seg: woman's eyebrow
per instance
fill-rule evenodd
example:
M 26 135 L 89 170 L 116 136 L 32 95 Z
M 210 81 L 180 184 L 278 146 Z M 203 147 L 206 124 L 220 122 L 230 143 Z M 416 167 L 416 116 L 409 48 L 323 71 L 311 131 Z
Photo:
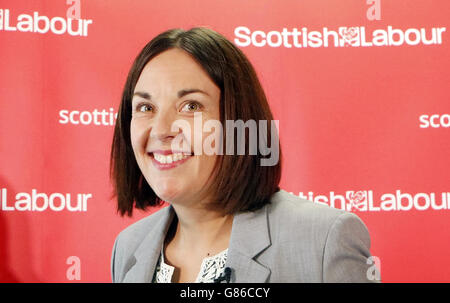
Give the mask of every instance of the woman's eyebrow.
M 141 92 L 137 91 L 139 92 L 134 92 L 133 97 L 137 95 L 138 96 L 145 99 L 150 100 L 151 100 L 151 98 L 150 94 L 149 94 L 145 92 Z
M 178 98 L 180 98 L 188 94 L 195 93 L 202 93 L 208 96 L 209 96 L 209 94 L 202 90 L 194 88 L 190 89 L 185 89 L 178 91 L 177 96 L 178 94 Z
M 208 96 L 210 95 L 206 92 L 202 90 L 194 88 L 190 89 L 183 89 L 179 91 L 178 92 L 177 94 L 178 98 L 181 98 L 186 95 L 193 93 L 202 93 Z M 151 100 L 151 95 L 149 94 L 150 93 L 137 91 L 138 92 L 134 92 L 133 97 L 137 95 L 138 96 L 142 98 L 147 100 Z

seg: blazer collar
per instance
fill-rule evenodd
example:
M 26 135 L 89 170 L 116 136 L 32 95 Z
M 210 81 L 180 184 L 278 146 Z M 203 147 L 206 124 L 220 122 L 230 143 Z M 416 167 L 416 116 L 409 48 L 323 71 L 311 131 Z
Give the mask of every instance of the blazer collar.
M 230 282 L 265 282 L 270 274 L 270 269 L 266 266 L 254 260 L 254 258 L 271 245 L 268 223 L 267 210 L 268 204 L 258 211 L 241 213 L 235 215 L 233 221 L 232 229 L 228 251 L 226 266 L 231 268 L 231 277 Z M 151 282 L 161 251 L 165 236 L 175 215 L 173 207 L 171 205 L 160 210 L 161 216 L 158 223 L 154 224 L 152 229 L 148 231 L 148 235 L 144 239 L 141 244 L 135 252 L 134 256 L 136 260 L 135 264 L 125 276 L 124 282 Z

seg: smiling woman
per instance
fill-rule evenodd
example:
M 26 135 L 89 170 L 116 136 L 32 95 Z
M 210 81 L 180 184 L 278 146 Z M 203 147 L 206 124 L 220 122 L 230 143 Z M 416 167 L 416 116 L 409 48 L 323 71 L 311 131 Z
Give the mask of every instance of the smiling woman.
M 153 206 L 161 206 L 164 200 L 170 205 L 126 228 L 116 237 L 111 260 L 113 282 L 255 282 L 298 282 L 367 281 L 370 239 L 366 227 L 356 215 L 318 205 L 291 195 L 279 188 L 281 173 L 280 151 L 276 126 L 263 90 L 252 66 L 244 54 L 223 36 L 208 28 L 194 28 L 190 30 L 173 29 L 160 34 L 145 46 L 135 60 L 126 82 L 115 128 L 111 154 L 111 174 L 120 215 L 132 215 L 133 208 L 144 209 Z M 197 127 L 200 123 L 221 128 L 230 121 L 240 121 L 248 130 L 236 138 L 230 131 L 219 132 L 220 136 L 210 136 L 214 127 Z M 257 136 L 260 146 L 268 143 L 277 149 L 277 158 L 268 165 L 260 165 L 269 155 L 266 149 L 253 150 L 252 144 Z M 196 146 L 201 146 L 212 137 L 215 150 L 220 150 L 230 139 L 234 143 L 226 154 L 201 152 Z M 250 125 L 258 125 L 256 132 L 251 131 Z
M 220 211 L 228 214 L 262 207 L 273 193 L 277 191 L 281 173 L 281 163 L 268 167 L 258 166 L 258 159 L 267 157 L 261 154 L 230 157 L 215 155 L 193 155 L 194 138 L 206 138 L 195 134 L 204 130 L 193 125 L 195 116 L 201 114 L 202 122 L 219 121 L 224 125 L 226 120 L 251 120 L 272 121 L 273 118 L 263 90 L 251 65 L 241 51 L 216 32 L 205 28 L 196 28 L 189 31 L 176 29 L 162 33 L 145 46 L 134 62 L 126 82 L 116 124 L 111 157 L 111 170 L 118 200 L 120 213 L 131 215 L 134 206 L 140 209 L 161 205 L 162 201 L 173 202 L 166 196 L 161 197 L 163 187 L 153 187 L 152 183 L 158 182 L 167 190 L 183 191 L 176 186 L 168 186 L 170 181 L 189 188 L 182 201 L 190 201 L 190 194 L 197 205 L 200 197 L 188 183 L 181 184 L 182 180 L 198 183 L 201 193 L 215 193 L 208 203 L 209 208 L 217 207 Z M 155 169 L 155 165 L 148 165 L 165 156 L 166 163 L 172 153 L 181 153 L 192 158 L 177 170 L 164 172 Z M 186 142 L 187 149 L 171 151 L 171 143 L 177 136 Z M 178 125 L 181 130 L 187 129 L 181 123 L 191 125 L 194 132 L 188 136 L 182 131 L 171 131 Z M 259 183 L 252 182 L 251 175 L 258 175 Z M 271 134 L 276 132 L 267 132 L 266 142 L 271 142 Z M 223 142 L 217 142 L 218 149 Z M 226 132 L 222 139 L 226 142 Z M 159 174 L 152 178 L 153 173 Z

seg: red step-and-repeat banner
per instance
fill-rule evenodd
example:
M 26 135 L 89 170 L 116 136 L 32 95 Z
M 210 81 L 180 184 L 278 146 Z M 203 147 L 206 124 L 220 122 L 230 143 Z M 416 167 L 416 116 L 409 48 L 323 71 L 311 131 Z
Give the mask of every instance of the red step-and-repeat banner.
M 109 175 L 110 150 L 115 119 L 127 74 L 136 55 L 146 43 L 159 33 L 171 28 L 209 27 L 223 34 L 243 51 L 255 66 L 279 125 L 284 161 L 281 188 L 318 203 L 355 212 L 367 224 L 372 240 L 371 250 L 384 282 L 450 282 L 450 38 L 450 1 L 396 0 L 370 0 L 200 1 L 52 0 L 30 1 L 0 0 L 0 282 L 110 282 L 110 259 L 113 242 L 119 231 L 152 212 L 135 212 L 133 219 L 117 216 Z

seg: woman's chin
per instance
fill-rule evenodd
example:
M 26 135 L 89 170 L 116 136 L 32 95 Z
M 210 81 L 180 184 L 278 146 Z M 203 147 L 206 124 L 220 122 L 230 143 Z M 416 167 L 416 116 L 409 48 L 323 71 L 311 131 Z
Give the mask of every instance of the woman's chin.
M 159 187 L 154 187 L 153 189 L 156 195 L 162 200 L 168 202 L 179 200 L 179 199 L 182 194 L 179 187 L 177 186 L 157 186 Z

